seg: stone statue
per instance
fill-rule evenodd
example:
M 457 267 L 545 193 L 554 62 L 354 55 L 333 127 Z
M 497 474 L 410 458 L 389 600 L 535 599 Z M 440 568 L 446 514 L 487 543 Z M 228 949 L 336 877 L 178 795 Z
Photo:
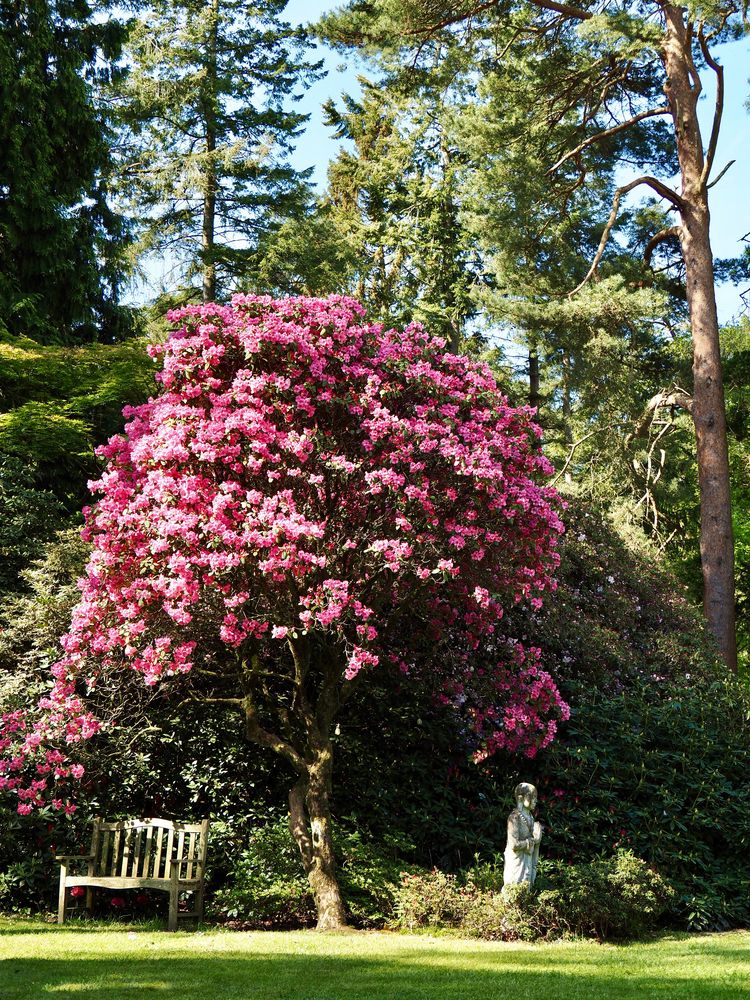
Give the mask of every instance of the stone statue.
M 542 825 L 534 820 L 533 813 L 537 800 L 536 787 L 523 781 L 516 786 L 515 791 L 516 808 L 509 814 L 507 828 L 507 842 L 504 858 L 504 886 L 525 883 L 532 885 L 535 881 L 542 831 Z

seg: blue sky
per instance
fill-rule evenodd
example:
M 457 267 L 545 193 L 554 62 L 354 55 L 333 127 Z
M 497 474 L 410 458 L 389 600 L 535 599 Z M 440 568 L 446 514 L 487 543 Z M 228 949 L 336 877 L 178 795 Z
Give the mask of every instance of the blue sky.
M 750 118 L 744 104 L 750 94 L 750 41 L 745 40 L 718 47 L 715 53 L 725 68 L 725 103 L 720 140 L 715 162 L 715 174 L 732 158 L 736 161 L 712 191 L 711 201 L 713 250 L 716 257 L 733 257 L 742 250 L 742 237 L 750 231 Z M 337 98 L 344 92 L 357 93 L 356 75 L 366 71 L 353 55 L 347 66 L 342 65 L 342 57 L 326 48 L 319 47 L 319 57 L 324 58 L 328 75 L 311 88 L 297 107 L 311 117 L 306 132 L 300 140 L 293 162 L 298 168 L 313 167 L 315 181 L 321 189 L 325 186 L 327 164 L 337 153 L 339 145 L 321 121 L 321 104 L 329 98 Z M 338 8 L 342 4 L 328 0 L 290 0 L 284 16 L 293 23 L 306 23 L 316 20 L 321 14 Z M 724 285 L 717 289 L 720 320 L 727 323 L 742 307 L 739 289 Z M 704 139 L 709 133 L 714 100 L 712 72 L 703 75 L 707 91 L 701 99 Z

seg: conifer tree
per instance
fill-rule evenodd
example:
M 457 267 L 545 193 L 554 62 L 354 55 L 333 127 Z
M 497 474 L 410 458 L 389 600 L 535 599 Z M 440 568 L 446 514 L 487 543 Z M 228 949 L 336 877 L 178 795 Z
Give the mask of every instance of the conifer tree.
M 93 92 L 102 76 L 107 76 L 120 51 L 123 27 L 114 19 L 94 21 L 92 6 L 84 0 L 1 0 L 0 5 L 0 322 L 11 331 L 44 340 L 86 341 L 100 336 L 110 340 L 122 334 L 126 315 L 117 307 L 123 276 L 122 250 L 126 240 L 125 225 L 108 203 L 109 146 L 107 124 Z
M 441 53 L 448 36 L 458 35 L 465 43 L 480 36 L 485 42 L 481 60 L 474 68 L 479 81 L 522 39 L 532 37 L 544 43 L 538 55 L 548 71 L 535 95 L 529 126 L 538 133 L 548 129 L 554 139 L 555 125 L 575 112 L 578 125 L 561 148 L 551 143 L 548 176 L 567 178 L 570 184 L 586 184 L 592 150 L 635 129 L 653 136 L 655 154 L 646 171 L 626 181 L 614 190 L 611 211 L 589 269 L 573 293 L 596 277 L 624 198 L 636 189 L 655 195 L 672 215 L 670 224 L 653 232 L 645 250 L 650 257 L 663 242 L 678 240 L 683 260 L 693 346 L 693 387 L 687 396 L 695 430 L 701 505 L 701 557 L 706 617 L 727 663 L 736 668 L 733 549 L 727 434 L 709 221 L 709 190 L 722 176 L 714 163 L 722 115 L 725 73 L 711 50 L 712 44 L 737 34 L 743 12 L 738 1 L 724 0 L 705 8 L 680 6 L 661 0 L 651 4 L 610 0 L 602 5 L 533 0 L 528 5 L 479 0 L 367 0 L 353 0 L 344 11 L 327 19 L 324 29 L 332 40 L 398 56 L 409 54 L 409 67 L 424 73 L 425 54 Z M 708 142 L 704 145 L 696 108 L 703 86 L 702 71 L 713 75 L 716 88 L 714 117 Z M 677 152 L 668 168 L 659 152 L 665 134 L 669 134 Z M 679 192 L 663 178 L 680 176 Z
M 287 108 L 297 86 L 313 78 L 318 67 L 303 60 L 304 34 L 280 20 L 286 0 L 262 0 L 248 5 L 237 0 L 179 0 L 175 3 L 156 0 L 143 10 L 131 33 L 127 50 L 132 67 L 116 94 L 125 131 L 121 153 L 122 190 L 138 217 L 141 251 L 174 261 L 183 278 L 200 277 L 202 299 L 212 301 L 250 268 L 260 238 L 290 214 L 301 211 L 308 194 L 304 180 L 286 160 L 305 117 Z

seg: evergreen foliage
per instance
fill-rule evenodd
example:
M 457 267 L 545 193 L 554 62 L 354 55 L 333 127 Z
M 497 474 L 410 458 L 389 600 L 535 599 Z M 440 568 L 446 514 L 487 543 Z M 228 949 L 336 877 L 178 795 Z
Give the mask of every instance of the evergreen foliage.
M 127 241 L 127 228 L 122 217 L 113 210 L 108 198 L 111 164 L 111 135 L 95 91 L 120 56 L 123 28 L 116 19 L 98 20 L 87 0 L 5 0 L 0 6 L 0 320 L 11 332 L 27 334 L 43 341 L 74 342 L 119 338 L 130 330 L 129 314 L 118 306 L 124 275 L 123 251 Z
M 174 3 L 157 0 L 142 7 L 130 32 L 127 47 L 130 71 L 116 86 L 114 93 L 123 134 L 118 166 L 119 188 L 137 219 L 140 241 L 136 252 L 173 264 L 171 285 L 199 277 L 205 302 L 226 294 L 241 282 L 245 288 L 252 283 L 259 241 L 289 217 L 302 212 L 309 197 L 304 178 L 288 164 L 288 156 L 306 118 L 288 108 L 298 89 L 315 78 L 318 66 L 305 60 L 305 34 L 282 21 L 285 0 L 260 0 L 249 5 L 238 0 L 213 0 L 205 4 L 184 0 Z

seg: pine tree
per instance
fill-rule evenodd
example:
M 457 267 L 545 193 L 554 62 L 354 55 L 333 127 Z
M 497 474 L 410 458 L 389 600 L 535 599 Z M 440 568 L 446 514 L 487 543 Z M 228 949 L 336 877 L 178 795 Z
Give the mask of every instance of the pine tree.
M 173 261 L 182 278 L 200 276 L 202 298 L 209 302 L 252 269 L 258 241 L 285 218 L 301 211 L 308 196 L 304 175 L 297 174 L 286 159 L 306 117 L 288 110 L 284 102 L 294 97 L 294 88 L 314 77 L 318 67 L 303 60 L 304 34 L 279 20 L 285 0 L 259 0 L 251 5 L 237 0 L 179 0 L 175 3 L 157 0 L 143 10 L 129 37 L 128 54 L 133 67 L 116 92 L 125 133 L 121 153 L 122 188 L 140 225 L 140 251 Z
M 480 81 L 490 66 L 500 63 L 519 38 L 534 37 L 545 43 L 539 57 L 549 65 L 548 86 L 535 94 L 535 126 L 539 131 L 554 125 L 575 110 L 578 114 L 577 134 L 571 133 L 564 148 L 550 148 L 549 175 L 568 178 L 571 184 L 586 184 L 590 151 L 634 129 L 652 136 L 654 153 L 648 171 L 624 182 L 615 190 L 610 215 L 590 267 L 579 286 L 597 277 L 609 236 L 621 212 L 621 200 L 635 189 L 649 189 L 679 220 L 652 233 L 648 246 L 650 254 L 663 242 L 677 239 L 682 253 L 693 346 L 693 384 L 689 403 L 695 429 L 701 504 L 701 556 L 706 617 L 727 663 L 736 668 L 732 519 L 726 422 L 709 221 L 709 188 L 720 179 L 714 163 L 721 121 L 724 87 L 724 71 L 710 50 L 713 43 L 736 35 L 743 11 L 736 0 L 723 0 L 704 9 L 682 7 L 662 0 L 654 4 L 608 2 L 602 5 L 541 0 L 509 5 L 481 0 L 427 2 L 419 0 L 352 0 L 347 9 L 326 19 L 325 30 L 332 39 L 399 56 L 410 50 L 410 65 L 420 71 L 427 53 L 441 51 L 447 36 L 458 35 L 465 41 L 480 35 L 487 40 L 485 59 L 475 69 Z M 703 88 L 701 71 L 712 72 L 716 86 L 715 112 L 709 140 L 704 148 L 696 107 Z M 669 165 L 661 153 L 667 129 L 677 153 Z M 668 177 L 679 174 L 682 188 L 677 192 L 657 174 Z M 575 56 L 560 61 L 560 49 Z

